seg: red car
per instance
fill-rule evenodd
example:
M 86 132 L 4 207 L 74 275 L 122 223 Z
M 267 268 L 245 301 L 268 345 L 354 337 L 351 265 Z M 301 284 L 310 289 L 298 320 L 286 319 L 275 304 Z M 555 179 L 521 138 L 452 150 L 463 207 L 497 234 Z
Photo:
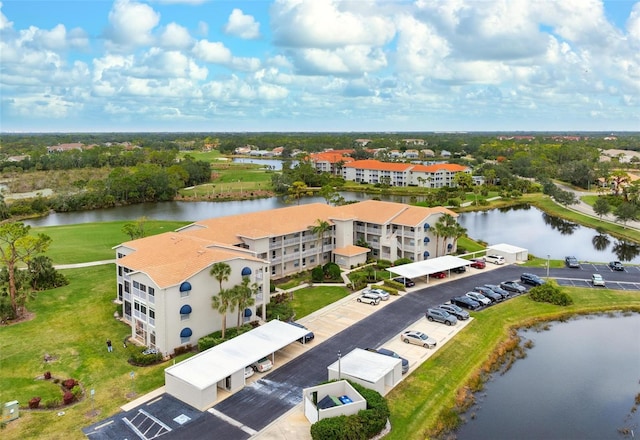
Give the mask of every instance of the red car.
M 470 266 L 479 269 L 484 269 L 486 266 L 486 264 L 484 260 L 482 259 L 472 259 L 472 264 L 471 262 Z
M 446 273 L 444 272 L 438 272 L 431 274 L 430 277 L 439 279 L 443 279 L 446 278 Z

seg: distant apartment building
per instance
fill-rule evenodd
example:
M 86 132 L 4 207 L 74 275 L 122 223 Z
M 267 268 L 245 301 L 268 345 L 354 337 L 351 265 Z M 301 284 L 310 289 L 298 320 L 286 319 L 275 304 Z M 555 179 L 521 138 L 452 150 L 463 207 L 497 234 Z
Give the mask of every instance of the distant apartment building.
M 319 203 L 198 221 L 175 231 L 123 243 L 115 247 L 117 272 L 117 301 L 123 305 L 123 320 L 131 325 L 131 337 L 143 344 L 171 354 L 178 347 L 197 344 L 198 339 L 221 328 L 222 316 L 211 307 L 212 296 L 219 293 L 219 282 L 209 273 L 214 263 L 225 262 L 232 268 L 229 280 L 223 282 L 223 288 L 229 288 L 241 283 L 244 276 L 257 285 L 254 304 L 239 311 L 243 323 L 266 316 L 266 305 L 269 301 L 270 278 L 279 278 L 306 270 L 332 261 L 346 269 L 365 263 L 368 257 L 391 260 L 402 258 L 418 261 L 455 251 L 453 241 L 448 239 L 438 247 L 431 228 L 445 212 L 457 218 L 455 213 L 445 208 L 424 208 L 389 202 L 365 201 L 337 207 Z M 311 229 L 320 222 L 326 222 L 329 228 L 322 234 L 314 234 Z M 238 311 L 229 311 L 226 318 L 227 326 L 236 324 Z
M 355 151 L 353 150 L 330 150 L 318 153 L 312 153 L 308 156 L 310 161 L 318 172 L 326 172 L 335 175 L 341 175 L 343 165 L 354 160 L 350 155 Z
M 418 186 L 432 188 L 451 187 L 455 186 L 454 176 L 458 173 L 471 173 L 471 168 L 460 165 L 446 163 L 440 164 L 426 165 L 403 163 L 391 163 L 374 160 L 362 160 L 348 163 L 343 168 L 343 177 L 347 180 L 363 183 L 380 184 L 387 184 L 393 186 Z

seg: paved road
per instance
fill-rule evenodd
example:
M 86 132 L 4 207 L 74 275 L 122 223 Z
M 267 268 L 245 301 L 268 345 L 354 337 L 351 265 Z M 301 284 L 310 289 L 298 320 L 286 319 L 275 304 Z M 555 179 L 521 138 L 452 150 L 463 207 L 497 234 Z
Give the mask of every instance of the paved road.
M 468 277 L 413 292 L 402 297 L 336 335 L 214 406 L 214 410 L 233 420 L 250 431 L 260 431 L 302 401 L 302 388 L 315 385 L 327 379 L 327 366 L 336 361 L 338 352 L 347 353 L 357 347 L 378 347 L 422 317 L 425 309 L 486 283 L 496 284 L 507 279 L 518 279 L 524 268 L 510 265 L 491 271 L 478 271 L 476 276 Z M 164 438 L 171 439 L 199 438 L 202 434 L 228 430 L 228 422 L 218 417 L 207 417 L 167 434 Z M 633 267 L 624 272 L 609 272 L 604 278 L 609 282 L 618 282 L 640 291 L 640 269 Z M 588 279 L 594 270 L 590 266 L 579 269 L 551 269 L 550 276 L 562 279 Z M 249 437 L 246 431 L 236 430 L 236 436 L 228 436 L 224 438 L 243 440 Z M 525 269 L 543 276 L 547 274 L 545 269 Z M 608 266 L 602 265 L 603 270 Z

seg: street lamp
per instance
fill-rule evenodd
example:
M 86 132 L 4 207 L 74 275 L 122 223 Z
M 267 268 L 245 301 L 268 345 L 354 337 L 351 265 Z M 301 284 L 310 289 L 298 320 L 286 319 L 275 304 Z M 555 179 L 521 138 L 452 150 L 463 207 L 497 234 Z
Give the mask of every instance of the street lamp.
M 339 349 L 338 354 L 338 380 L 341 380 L 341 353 Z
M 549 274 L 550 260 L 550 255 L 547 255 L 546 275 L 547 279 L 549 278 Z

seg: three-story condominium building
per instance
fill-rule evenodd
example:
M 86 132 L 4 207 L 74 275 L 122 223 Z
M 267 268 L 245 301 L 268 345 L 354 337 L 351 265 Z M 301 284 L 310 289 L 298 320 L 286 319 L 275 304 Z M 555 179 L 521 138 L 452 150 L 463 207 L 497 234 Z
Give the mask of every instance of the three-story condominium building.
M 454 251 L 451 239 L 440 237 L 441 246 L 437 246 L 431 227 L 443 214 L 458 215 L 445 208 L 425 208 L 396 203 L 371 200 L 337 207 L 318 203 L 245 214 L 221 217 L 195 222 L 176 231 L 126 242 L 116 247 L 117 261 L 117 300 L 123 304 L 123 319 L 132 326 L 132 337 L 145 345 L 159 349 L 162 353 L 172 353 L 175 348 L 189 344 L 194 345 L 198 339 L 221 328 L 222 316 L 211 307 L 212 296 L 219 294 L 220 284 L 209 272 L 215 263 L 226 262 L 231 268 L 229 279 L 222 284 L 225 289 L 241 283 L 244 276 L 257 285 L 254 304 L 239 312 L 244 322 L 266 316 L 266 305 L 269 301 L 269 280 L 300 272 L 332 261 L 344 268 L 354 267 L 365 262 L 367 258 L 395 260 L 401 258 L 417 261 Z M 235 324 L 238 313 L 237 309 L 227 313 L 227 323 Z
M 414 164 L 408 163 L 384 162 L 368 159 L 364 160 L 353 161 L 343 165 L 342 174 L 345 180 L 363 183 L 382 184 L 393 186 L 418 186 L 430 188 L 455 187 L 454 176 L 458 173 L 466 173 L 471 174 L 471 168 L 456 164 L 445 163 L 428 165 Z

